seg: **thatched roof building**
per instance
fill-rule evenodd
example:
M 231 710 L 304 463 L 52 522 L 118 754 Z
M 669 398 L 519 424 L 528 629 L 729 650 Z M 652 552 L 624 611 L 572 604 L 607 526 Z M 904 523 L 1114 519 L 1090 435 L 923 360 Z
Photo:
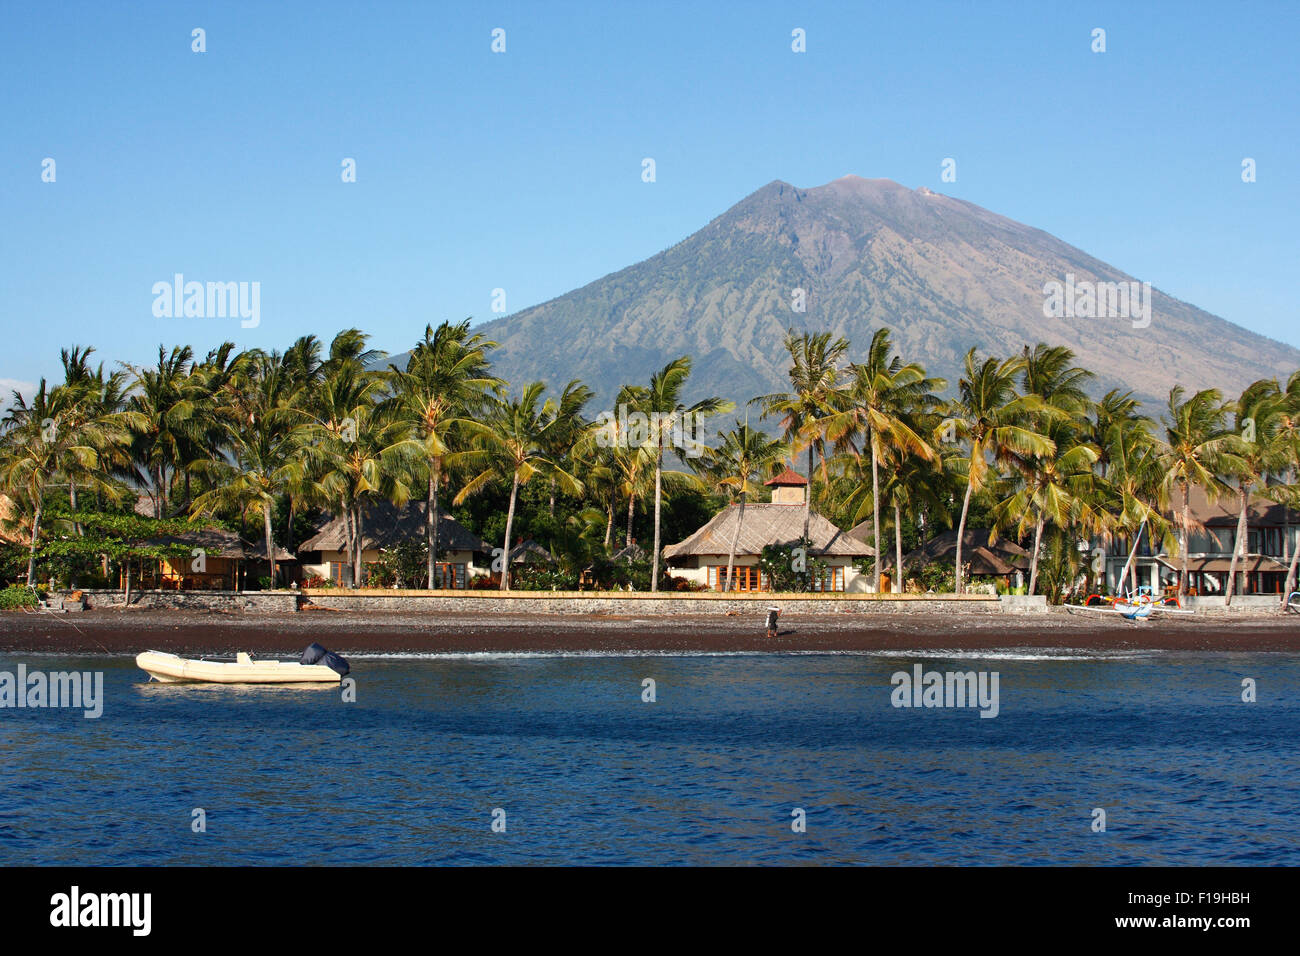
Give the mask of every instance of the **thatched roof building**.
M 420 541 L 424 540 L 427 503 L 422 500 L 409 502 L 400 508 L 387 501 L 376 501 L 365 506 L 362 515 L 362 550 L 387 550 L 407 541 Z M 470 532 L 456 520 L 439 509 L 437 516 L 438 550 L 491 553 L 493 546 Z M 330 517 L 319 531 L 300 546 L 299 553 L 346 551 L 347 534 L 343 515 Z
M 266 546 L 264 540 L 253 542 L 244 539 L 234 532 L 218 528 L 205 528 L 151 539 L 146 543 L 152 546 L 180 545 L 192 549 L 201 549 L 207 556 L 245 561 L 266 561 Z M 292 562 L 297 558 L 281 546 L 275 545 L 275 557 L 277 562 Z
M 1028 570 L 1030 553 L 1014 542 L 994 535 L 991 540 L 989 530 L 967 528 L 962 538 L 962 552 L 963 564 L 968 564 L 972 575 L 1007 576 L 1018 570 Z M 905 567 L 917 567 L 936 562 L 952 563 L 955 559 L 958 532 L 954 529 L 935 536 L 903 557 Z
M 789 504 L 746 503 L 736 551 L 737 556 L 758 555 L 766 545 L 794 546 L 803 539 L 804 510 Z M 666 547 L 663 552 L 666 559 L 711 555 L 728 555 L 740 516 L 740 505 L 729 505 L 684 541 Z M 813 511 L 808 532 L 811 544 L 809 555 L 815 557 L 836 556 L 853 557 L 874 556 L 874 549 L 848 535 L 825 518 Z

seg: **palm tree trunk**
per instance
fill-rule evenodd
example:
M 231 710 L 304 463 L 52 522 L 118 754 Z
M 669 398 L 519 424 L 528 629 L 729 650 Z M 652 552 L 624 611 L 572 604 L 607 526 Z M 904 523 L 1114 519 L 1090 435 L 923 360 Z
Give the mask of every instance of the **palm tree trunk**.
M 43 503 L 38 493 L 32 526 L 27 573 L 27 586 L 32 587 L 35 583 L 35 556 L 37 548 L 37 542 L 43 510 Z
M 1028 592 L 1031 596 L 1035 594 L 1042 534 L 1046 520 L 1040 515 L 1035 527 L 1034 547 L 1031 557 L 1030 577 L 1029 581 Z
M 363 536 L 362 517 L 362 507 L 359 500 L 354 506 L 354 519 L 353 517 L 355 550 L 353 565 L 354 588 L 360 588 L 362 583 Z
M 69 475 L 69 497 L 71 510 L 74 514 L 77 512 L 78 502 L 77 490 L 75 480 Z M 83 527 L 79 521 L 74 521 L 74 531 L 79 536 L 84 536 Z
M 548 512 L 549 516 L 553 517 L 555 513 L 556 490 L 556 480 L 552 475 L 549 485 L 549 497 Z
M 808 448 L 808 472 L 807 477 L 809 483 L 805 491 L 805 499 L 803 533 L 802 542 L 806 548 L 810 542 L 810 527 L 812 480 L 814 463 L 814 450 L 811 442 Z
M 354 545 L 354 540 L 351 509 L 345 500 L 342 504 L 341 513 L 344 521 L 345 539 L 345 552 L 348 564 L 353 563 Z
M 735 556 L 743 523 L 745 494 L 742 490 L 739 499 L 739 509 L 736 528 L 731 542 L 728 560 L 727 577 L 724 592 L 734 591 L 733 585 Z
M 277 581 L 277 568 L 272 531 L 271 512 L 269 503 L 264 502 L 263 506 L 265 542 L 270 568 L 271 588 L 275 589 Z
M 968 486 L 964 496 L 956 543 L 955 564 L 955 594 L 963 594 L 962 569 L 962 546 L 969 506 L 972 495 L 972 487 L 968 477 Z
M 1225 606 L 1230 605 L 1234 593 L 1238 559 L 1243 553 L 1247 537 L 1247 512 L 1249 488 L 1248 484 L 1243 483 L 1239 489 L 1239 513 L 1228 577 L 1225 592 Z
M 1134 583 L 1129 593 L 1136 593 L 1136 573 L 1135 562 L 1136 552 L 1139 546 L 1145 523 L 1145 519 L 1139 526 L 1133 544 L 1125 564 L 1122 569 L 1117 582 L 1118 590 L 1123 591 L 1125 578 L 1129 576 L 1130 568 L 1133 568 L 1133 577 Z
M 435 576 L 435 547 L 436 499 L 433 472 L 431 466 L 428 481 L 426 508 L 426 542 L 427 552 L 426 559 L 427 581 L 426 587 L 431 590 L 436 587 Z
M 661 484 L 662 462 L 662 438 L 660 438 L 656 463 L 655 476 L 654 524 L 651 591 L 654 592 L 658 590 L 661 528 Z
M 499 590 L 504 591 L 509 591 L 509 582 L 511 551 L 511 538 L 513 527 L 513 521 L 519 484 L 519 474 L 517 468 L 514 475 L 508 510 L 507 521 L 505 532 L 505 544 L 502 569 Z
M 1177 594 L 1180 605 L 1187 596 L 1188 590 L 1190 534 L 1189 528 L 1190 488 L 1188 481 L 1184 481 L 1183 486 L 1181 522 L 1182 526 L 1181 559 L 1181 571 Z
M 873 499 L 873 531 L 875 555 L 874 562 L 874 590 L 878 595 L 881 590 L 882 579 L 881 574 L 880 522 L 878 468 L 878 455 L 874 433 L 871 438 L 871 455 Z
M 1296 547 L 1292 552 L 1285 584 L 1282 596 L 1282 602 L 1284 609 L 1287 603 L 1289 595 L 1294 591 L 1296 586 L 1298 565 L 1300 565 L 1300 547 Z
M 612 537 L 614 520 L 615 502 L 612 492 L 607 509 L 607 521 L 603 544 L 606 551 L 608 551 L 610 547 Z
M 892 587 L 893 593 L 903 594 L 903 558 L 901 532 L 901 507 L 897 501 L 894 505 L 895 517 L 895 580 Z

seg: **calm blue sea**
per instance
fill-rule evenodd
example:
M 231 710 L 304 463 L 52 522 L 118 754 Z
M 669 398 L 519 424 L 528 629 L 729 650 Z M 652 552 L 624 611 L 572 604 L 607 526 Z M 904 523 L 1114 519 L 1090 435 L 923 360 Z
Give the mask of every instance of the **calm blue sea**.
M 0 865 L 27 864 L 1226 864 L 1300 864 L 1300 656 L 1160 654 L 1010 653 L 977 657 L 905 654 L 353 658 L 358 702 L 342 703 L 338 687 L 299 689 L 148 684 L 131 659 L 4 655 L 0 669 L 103 670 L 106 703 L 98 721 L 69 710 L 0 710 Z M 1000 715 L 982 720 L 977 711 L 892 708 L 890 675 L 920 662 L 926 669 L 999 672 Z M 1240 701 L 1244 677 L 1258 681 L 1258 703 Z M 206 833 L 191 832 L 194 808 L 206 813 Z M 656 702 L 642 702 L 643 679 L 655 680 Z M 796 807 L 806 813 L 806 833 L 791 831 Z M 1106 832 L 1092 832 L 1095 807 L 1106 812 Z M 504 810 L 505 832 L 491 831 L 495 809 Z

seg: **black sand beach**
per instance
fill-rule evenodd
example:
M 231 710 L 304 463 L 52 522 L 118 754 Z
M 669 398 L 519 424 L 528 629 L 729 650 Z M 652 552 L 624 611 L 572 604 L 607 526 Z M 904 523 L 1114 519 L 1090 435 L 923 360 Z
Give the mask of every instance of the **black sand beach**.
M 0 652 L 135 653 L 148 649 L 191 654 L 234 653 L 295 654 L 313 640 L 341 653 L 682 652 L 773 652 L 1024 648 L 1112 650 L 1300 651 L 1300 616 L 1171 618 L 1141 623 L 1060 611 L 1019 616 L 964 614 L 785 614 L 776 639 L 765 637 L 762 616 L 680 615 L 665 618 L 605 615 L 506 615 L 502 614 L 308 611 L 285 615 L 117 609 L 68 614 L 9 612 L 0 614 Z

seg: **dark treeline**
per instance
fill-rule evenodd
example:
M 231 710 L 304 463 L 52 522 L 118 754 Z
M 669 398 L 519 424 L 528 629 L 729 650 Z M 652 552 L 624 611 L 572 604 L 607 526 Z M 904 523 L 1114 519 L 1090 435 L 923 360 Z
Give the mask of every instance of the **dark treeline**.
M 686 536 L 726 504 L 756 500 L 763 481 L 790 463 L 812 479 L 808 505 L 845 529 L 871 518 L 877 558 L 865 564 L 880 589 L 883 569 L 920 541 L 946 528 L 987 527 L 1022 542 L 1031 552 L 1028 591 L 1060 598 L 1091 576 L 1080 541 L 1134 537 L 1141 528 L 1185 561 L 1179 592 L 1185 589 L 1191 488 L 1237 503 L 1243 540 L 1246 502 L 1253 493 L 1296 506 L 1300 445 L 1300 376 L 1255 382 L 1237 396 L 1175 388 L 1154 415 L 1126 391 L 1090 398 L 1091 372 L 1076 366 L 1070 349 L 1040 344 L 1008 358 L 968 353 L 951 399 L 940 398 L 950 385 L 893 350 L 889 329 L 877 330 L 862 362 L 848 362 L 849 343 L 828 333 L 788 333 L 789 389 L 750 401 L 754 416 L 718 398 L 683 401 L 692 361 L 679 357 L 643 382 L 623 385 L 611 410 L 592 409 L 593 391 L 578 380 L 550 390 L 540 381 L 513 388 L 492 374 L 493 344 L 464 322 L 429 326 L 401 367 L 386 363 L 356 328 L 341 332 L 327 345 L 308 335 L 281 352 L 224 345 L 198 358 L 189 347 L 160 348 L 157 364 L 106 369 L 90 348 L 75 346 L 62 352 L 63 381 L 14 398 L 0 428 L 0 486 L 10 503 L 4 575 L 27 582 L 111 579 L 117 562 L 144 550 L 121 543 L 176 523 L 221 523 L 265 544 L 275 578 L 275 548 L 294 550 L 325 513 L 344 516 L 355 586 L 359 584 L 367 502 L 425 500 L 494 544 L 534 540 L 556 557 L 551 586 L 571 586 L 580 571 L 635 543 L 647 550 L 645 587 L 667 586 L 659 549 Z M 433 586 L 440 546 L 431 521 L 419 549 L 423 586 Z M 926 578 L 927 588 L 966 589 L 959 539 L 956 565 Z M 1285 594 L 1295 588 L 1296 554 L 1291 554 Z M 141 499 L 152 516 L 129 528 Z

